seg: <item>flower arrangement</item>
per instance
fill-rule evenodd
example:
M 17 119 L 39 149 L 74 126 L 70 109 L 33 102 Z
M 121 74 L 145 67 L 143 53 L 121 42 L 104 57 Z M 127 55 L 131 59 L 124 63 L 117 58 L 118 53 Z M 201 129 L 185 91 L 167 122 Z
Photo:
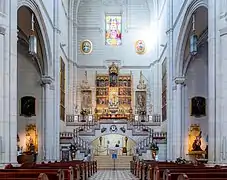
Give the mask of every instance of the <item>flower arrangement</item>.
M 187 160 L 183 159 L 182 157 L 178 157 L 175 162 L 177 164 L 188 164 Z
M 85 109 L 82 109 L 80 113 L 82 116 L 85 116 L 89 114 L 89 111 Z
M 159 151 L 159 146 L 158 148 L 157 143 L 151 143 L 150 148 L 151 150 L 156 152 Z

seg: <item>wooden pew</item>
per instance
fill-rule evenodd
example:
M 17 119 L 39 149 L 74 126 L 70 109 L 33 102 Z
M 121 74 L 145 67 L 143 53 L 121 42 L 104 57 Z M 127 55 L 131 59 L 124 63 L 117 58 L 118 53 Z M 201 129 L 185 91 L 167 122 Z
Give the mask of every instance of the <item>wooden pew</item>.
M 24 177 L 20 178 L 15 177 L 17 178 L 7 178 L 7 180 L 49 180 L 47 175 L 44 173 L 40 173 L 38 177 L 34 178 L 22 178 Z M 0 180 L 4 180 L 3 179 L 5 180 L 5 177 L 0 177 Z
M 31 179 L 31 180 L 35 179 L 37 180 L 39 176 L 43 178 L 46 176 L 44 175 L 42 175 L 40 176 L 41 173 L 46 174 L 46 175 L 48 178 L 48 180 L 64 180 L 64 174 L 62 170 L 44 170 L 39 171 L 41 170 L 36 171 L 36 169 L 0 169 L 0 179 L 3 180 L 13 179 L 17 180 L 21 179 L 22 180 Z
M 88 162 L 84 162 L 80 160 L 74 160 L 76 161 L 64 162 L 56 162 L 52 163 L 50 162 L 46 163 L 42 162 L 41 164 L 31 163 L 27 163 L 23 164 L 19 167 L 12 167 L 12 165 L 7 165 L 6 168 L 27 169 L 60 169 L 64 170 L 65 178 L 66 179 L 72 177 L 75 179 L 80 179 L 84 180 L 91 176 L 96 172 L 97 172 L 97 162 L 95 161 Z
M 177 179 L 178 180 L 226 180 L 227 178 L 227 173 L 219 172 L 202 172 L 200 173 L 196 172 L 194 173 L 189 173 L 185 174 L 185 173 L 179 175 Z
M 194 167 L 196 167 L 192 164 L 187 164 L 179 165 L 175 163 L 171 162 L 159 162 L 157 163 L 149 164 L 147 172 L 147 174 L 145 174 L 145 178 L 143 179 L 158 179 L 155 177 L 163 177 L 163 173 L 165 169 L 177 169 L 182 168 L 186 169 Z M 202 164 L 201 167 L 204 167 Z
M 218 172 L 227 173 L 227 169 L 216 168 L 212 167 L 194 167 L 196 168 L 182 169 L 170 169 L 172 170 L 167 169 L 164 171 L 163 176 L 163 180 L 173 180 L 177 179 L 180 174 L 185 173 L 191 173 L 191 172 L 193 173 L 208 172 L 208 173 L 213 172 Z

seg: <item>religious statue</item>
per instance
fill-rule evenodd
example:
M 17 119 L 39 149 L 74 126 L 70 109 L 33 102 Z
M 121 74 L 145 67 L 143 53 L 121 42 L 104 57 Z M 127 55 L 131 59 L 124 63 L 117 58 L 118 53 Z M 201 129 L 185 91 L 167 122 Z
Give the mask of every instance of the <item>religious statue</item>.
M 145 104 L 145 99 L 142 94 L 138 94 L 137 98 L 138 106 L 139 109 L 144 109 L 145 107 L 144 108 Z
M 196 135 L 196 139 L 195 139 L 193 144 L 192 147 L 193 148 L 192 151 L 203 151 L 201 148 L 201 137 L 202 131 L 200 131 L 200 133 L 197 137 Z
M 110 86 L 112 87 L 116 87 L 117 85 L 117 75 L 115 74 L 111 74 L 110 77 Z
M 137 84 L 137 89 L 144 90 L 146 89 L 146 85 L 143 79 L 143 75 L 141 70 L 140 73 L 140 78 L 138 86 Z
M 73 144 L 71 142 L 70 147 L 71 160 L 75 159 L 77 150 L 77 147 Z
M 82 100 L 83 104 L 82 102 L 83 108 L 89 108 L 91 103 L 91 99 L 90 94 L 89 92 L 84 92 L 83 95 L 83 100 L 82 98 L 83 102 Z

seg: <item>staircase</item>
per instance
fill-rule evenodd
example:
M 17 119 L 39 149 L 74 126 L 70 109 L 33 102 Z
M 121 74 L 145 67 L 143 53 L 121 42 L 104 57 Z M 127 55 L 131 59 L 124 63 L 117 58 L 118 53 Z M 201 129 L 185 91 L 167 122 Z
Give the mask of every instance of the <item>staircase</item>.
M 104 155 L 102 156 L 94 156 L 94 160 L 97 160 L 97 165 L 99 170 L 110 170 L 114 169 L 114 160 L 110 157 L 112 156 Z M 130 161 L 132 161 L 132 156 L 118 156 L 118 157 L 115 161 L 115 169 L 117 170 L 130 169 Z
M 117 133 L 132 139 L 136 142 L 136 147 L 138 154 L 145 154 L 149 149 L 151 143 L 155 139 L 158 144 L 166 144 L 166 132 L 160 132 L 161 126 L 161 119 L 160 115 L 153 115 L 151 120 L 147 120 L 143 122 L 134 120 L 113 120 L 109 119 L 97 121 L 91 118 L 87 118 L 85 122 L 78 121 L 79 115 L 76 119 L 74 115 L 67 115 L 66 120 L 66 132 L 60 132 L 60 142 L 62 147 L 69 146 L 71 142 L 75 142 L 81 154 L 81 157 L 83 157 L 83 154 L 87 152 L 91 145 L 92 141 L 101 136 L 112 133 L 109 126 L 115 125 L 117 129 Z M 105 157 L 110 163 L 114 161 L 109 157 Z M 107 167 L 100 165 L 100 168 L 109 168 Z M 106 160 L 101 158 L 100 163 Z M 124 162 L 119 165 L 121 169 L 121 165 L 125 163 Z M 97 158 L 104 157 L 102 156 L 97 156 Z M 156 132 L 152 132 L 154 128 Z M 122 165 L 122 169 L 126 167 Z M 120 159 L 115 162 L 122 160 Z M 113 164 L 110 166 L 113 167 Z

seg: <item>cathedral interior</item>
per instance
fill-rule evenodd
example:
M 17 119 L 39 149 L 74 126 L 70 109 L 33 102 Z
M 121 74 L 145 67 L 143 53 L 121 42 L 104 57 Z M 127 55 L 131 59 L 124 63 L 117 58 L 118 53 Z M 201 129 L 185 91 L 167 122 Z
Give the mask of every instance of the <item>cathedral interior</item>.
M 42 180 L 54 179 L 83 180 L 95 179 L 114 180 L 128 179 L 153 180 L 166 179 L 170 176 L 173 180 L 194 179 L 227 179 L 225 168 L 227 162 L 226 154 L 227 132 L 224 126 L 227 122 L 225 114 L 227 84 L 225 76 L 227 65 L 227 52 L 224 45 L 227 41 L 227 0 L 63 0 L 45 1 L 41 0 L 0 0 L 0 81 L 3 85 L 0 91 L 0 179 L 19 179 L 30 178 Z

